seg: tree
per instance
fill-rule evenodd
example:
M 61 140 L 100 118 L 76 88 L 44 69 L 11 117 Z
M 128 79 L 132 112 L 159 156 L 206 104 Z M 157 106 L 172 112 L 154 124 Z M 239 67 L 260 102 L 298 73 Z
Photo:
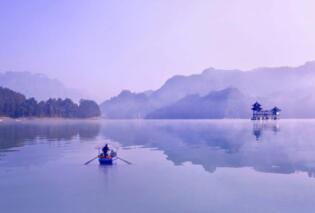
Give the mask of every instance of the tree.
M 18 108 L 25 100 L 25 96 L 19 93 L 13 91 L 9 89 L 0 87 L 0 115 L 3 116 L 14 117 L 18 117 Z
M 38 105 L 37 101 L 33 98 L 30 98 L 21 103 L 18 107 L 16 115 L 18 117 L 33 117 L 38 116 Z
M 78 112 L 78 105 L 73 102 L 72 101 L 72 100 L 68 98 L 64 100 L 63 100 L 61 104 L 63 110 L 62 115 L 62 117 L 69 118 L 75 118 L 77 116 Z
M 99 107 L 95 101 L 89 100 L 85 100 L 81 99 L 80 102 L 79 106 L 78 111 L 77 117 L 82 118 L 99 117 L 101 113 Z

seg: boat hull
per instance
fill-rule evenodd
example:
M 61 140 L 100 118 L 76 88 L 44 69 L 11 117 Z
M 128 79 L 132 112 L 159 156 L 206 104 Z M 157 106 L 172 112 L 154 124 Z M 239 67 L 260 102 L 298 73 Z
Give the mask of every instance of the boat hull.
M 111 158 L 99 157 L 98 160 L 101 165 L 109 165 L 113 164 L 113 158 Z

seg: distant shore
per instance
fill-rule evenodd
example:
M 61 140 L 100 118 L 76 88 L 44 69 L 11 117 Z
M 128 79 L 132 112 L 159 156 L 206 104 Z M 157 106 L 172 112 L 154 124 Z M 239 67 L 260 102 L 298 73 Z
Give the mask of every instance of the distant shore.
M 72 118 L 52 117 L 24 117 L 18 118 L 4 117 L 0 117 L 0 123 L 3 122 L 11 122 L 32 121 L 235 121 L 239 120 L 244 121 L 248 121 L 256 123 L 261 123 L 276 122 L 286 120 L 286 121 L 293 120 L 314 120 L 315 118 L 282 118 L 278 120 L 252 120 L 249 118 L 228 118 L 218 119 L 212 118 L 214 119 L 113 119 L 102 117 L 82 118 Z
M 100 120 L 104 119 L 100 117 L 84 118 L 71 118 L 53 117 L 23 117 L 19 118 L 5 117 L 0 117 L 0 122 L 11 121 L 18 121 L 16 122 L 22 121 L 26 121 L 43 120 L 48 120 L 63 121 L 67 120 L 72 121 L 70 120 L 77 121 L 75 120 L 80 121 L 88 120 L 86 121 L 93 120 Z

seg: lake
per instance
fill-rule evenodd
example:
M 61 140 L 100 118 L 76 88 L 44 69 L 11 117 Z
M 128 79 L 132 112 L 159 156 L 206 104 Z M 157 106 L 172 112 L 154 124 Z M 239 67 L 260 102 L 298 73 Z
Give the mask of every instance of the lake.
M 212 212 L 313 212 L 315 208 L 315 120 L 286 120 L 259 122 L 244 120 L 134 120 L 127 121 L 101 120 L 76 121 L 72 120 L 21 120 L 0 122 L 0 212 L 6 213 L 31 212 L 29 213 L 99 212 L 135 213 Z M 97 155 L 97 148 L 106 143 L 117 149 L 120 157 L 133 163 L 129 165 L 122 161 L 116 161 L 112 166 L 100 166 L 96 160 L 87 165 L 83 164 Z

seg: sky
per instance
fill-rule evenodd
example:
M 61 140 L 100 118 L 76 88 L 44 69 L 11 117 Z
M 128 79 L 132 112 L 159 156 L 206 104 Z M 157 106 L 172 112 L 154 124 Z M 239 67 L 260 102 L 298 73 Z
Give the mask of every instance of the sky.
M 158 88 L 169 78 L 176 74 L 187 75 L 201 72 L 208 67 L 249 70 L 257 67 L 268 66 L 296 66 L 315 59 L 315 0 L 169 0 L 16 0 L 0 0 L 0 71 L 29 71 L 33 73 L 42 73 L 59 80 L 69 87 L 83 89 L 100 101 L 117 94 L 123 89 L 139 92 L 145 90 Z

